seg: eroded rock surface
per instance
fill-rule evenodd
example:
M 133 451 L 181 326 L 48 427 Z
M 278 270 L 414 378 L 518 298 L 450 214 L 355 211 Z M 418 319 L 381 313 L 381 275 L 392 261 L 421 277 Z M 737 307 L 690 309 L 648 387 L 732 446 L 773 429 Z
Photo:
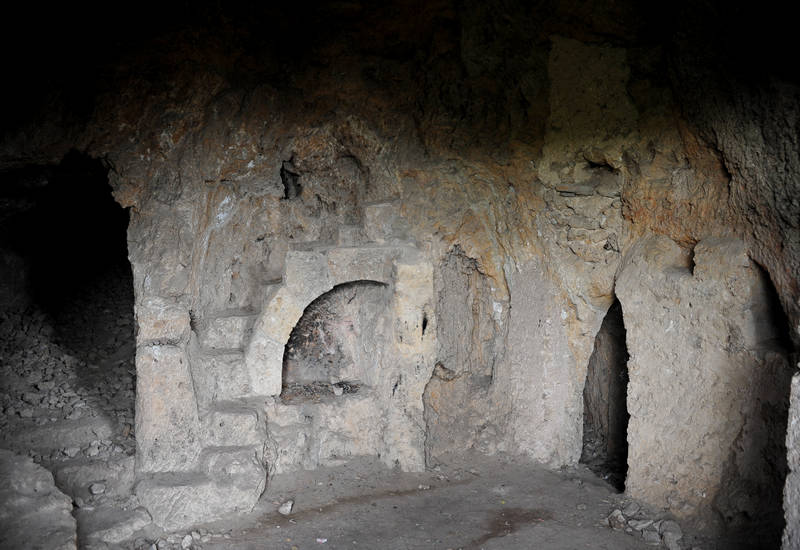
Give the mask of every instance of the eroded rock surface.
M 56 488 L 52 474 L 42 467 L 35 464 L 30 459 L 0 448 L 0 521 L 0 545 L 4 548 L 26 548 L 42 550 L 75 550 L 77 546 L 76 523 L 72 515 L 72 500 Z
M 693 256 L 667 238 L 654 236 L 633 247 L 616 284 L 629 335 L 629 467 L 626 489 L 630 494 L 683 517 L 713 523 L 720 520 L 730 529 L 742 528 L 752 517 L 775 523 L 768 533 L 774 544 L 780 533 L 781 490 L 786 473 L 782 435 L 786 430 L 789 380 L 792 374 L 784 331 L 774 316 L 770 283 L 747 255 L 742 241 L 734 239 L 705 239 L 694 247 Z M 643 458 L 654 454 L 663 457 L 657 464 Z
M 64 115 L 17 118 L 0 143 L 0 169 L 19 170 L 59 162 L 72 147 L 104 162 L 117 202 L 131 209 L 128 236 L 136 315 L 136 490 L 158 524 L 174 529 L 255 506 L 268 474 L 370 455 L 406 470 L 419 470 L 449 454 L 471 451 L 520 455 L 557 467 L 573 464 L 581 457 L 585 381 L 597 334 L 616 295 L 623 307 L 629 361 L 628 491 L 647 502 L 708 527 L 744 528 L 764 518 L 769 541 L 775 538 L 785 454 L 786 399 L 800 327 L 798 160 L 799 87 L 790 79 L 723 63 L 728 43 L 740 44 L 756 34 L 741 32 L 735 39 L 703 42 L 704 33 L 729 33 L 705 2 L 648 8 L 637 3 L 576 3 L 442 2 L 347 2 L 272 10 L 266 7 L 222 17 L 223 8 L 203 6 L 189 20 L 176 16 L 113 55 L 78 115 L 64 96 Z M 292 334 L 309 306 L 336 286 L 369 280 L 385 286 L 380 299 L 335 304 L 330 321 L 311 331 L 304 361 L 332 359 L 296 374 Z M 29 275 L 23 269 L 0 287 L 6 304 Z M 2 250 L 0 268 L 16 271 L 21 256 Z

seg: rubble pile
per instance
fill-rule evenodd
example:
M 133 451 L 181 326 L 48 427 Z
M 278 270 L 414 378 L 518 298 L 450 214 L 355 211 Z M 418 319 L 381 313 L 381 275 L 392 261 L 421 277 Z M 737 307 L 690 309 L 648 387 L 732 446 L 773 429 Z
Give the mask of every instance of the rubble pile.
M 0 373 L 3 383 L 0 393 L 0 429 L 2 433 L 2 446 L 26 453 L 39 462 L 66 460 L 81 456 L 93 458 L 114 455 L 132 455 L 134 451 L 135 352 L 133 328 L 132 291 L 129 269 L 127 274 L 114 272 L 96 279 L 49 311 L 39 305 L 0 311 Z

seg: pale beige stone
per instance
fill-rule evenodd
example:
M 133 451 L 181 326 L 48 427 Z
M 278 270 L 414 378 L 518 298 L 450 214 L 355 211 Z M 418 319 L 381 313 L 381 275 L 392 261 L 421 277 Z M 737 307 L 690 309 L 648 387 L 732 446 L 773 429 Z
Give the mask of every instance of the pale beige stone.
M 145 300 L 136 306 L 137 339 L 138 343 L 152 343 L 170 344 L 183 342 L 188 338 L 190 327 L 190 318 L 188 310 L 167 299 L 155 297 Z
M 200 450 L 201 431 L 197 411 L 197 406 L 188 359 L 184 351 L 174 346 L 145 346 L 137 349 L 136 435 L 137 449 L 136 458 L 137 472 L 183 471 L 191 469 Z
M 350 248 L 335 248 L 327 252 L 328 265 L 334 285 L 360 280 L 375 281 L 388 284 L 392 279 L 392 260 L 398 254 L 397 249 L 391 248 L 369 247 L 354 247 Z

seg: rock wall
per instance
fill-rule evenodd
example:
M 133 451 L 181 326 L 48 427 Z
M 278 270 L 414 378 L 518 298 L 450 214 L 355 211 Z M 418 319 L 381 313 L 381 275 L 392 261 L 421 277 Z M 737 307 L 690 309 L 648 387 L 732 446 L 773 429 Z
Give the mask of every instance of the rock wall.
M 426 460 L 430 466 L 449 453 L 458 453 L 468 449 L 478 449 L 486 453 L 495 453 L 502 442 L 505 428 L 500 421 L 498 403 L 492 391 L 495 384 L 494 371 L 502 352 L 503 331 L 496 321 L 501 319 L 503 304 L 493 302 L 488 278 L 479 271 L 476 261 L 465 256 L 458 246 L 445 256 L 436 272 L 435 283 L 436 293 L 437 341 L 436 362 L 432 377 L 425 390 Z
M 785 327 L 778 327 L 769 282 L 749 258 L 742 241 L 726 238 L 707 238 L 696 245 L 692 252 L 663 237 L 649 237 L 632 247 L 617 279 L 617 290 L 628 330 L 629 368 L 628 410 L 630 414 L 627 492 L 683 518 L 691 518 L 707 528 L 721 522 L 726 528 L 747 530 L 751 521 L 767 522 L 771 527 L 759 537 L 776 541 L 780 530 L 780 493 L 786 473 L 783 442 L 786 427 L 788 387 L 792 372 L 785 340 Z
M 792 380 L 791 393 L 791 401 L 788 418 L 788 429 L 786 437 L 786 443 L 789 473 L 786 479 L 783 496 L 783 507 L 786 524 L 782 540 L 782 549 L 787 550 L 800 547 L 800 374 L 795 374 Z
M 616 293 L 623 306 L 630 358 L 629 492 L 676 514 L 701 518 L 703 525 L 737 525 L 763 501 L 763 515 L 776 516 L 773 499 L 782 470 L 779 457 L 790 344 L 774 349 L 766 342 L 778 328 L 764 311 L 769 284 L 753 262 L 763 265 L 788 316 L 789 339 L 799 340 L 797 165 L 798 87 L 790 82 L 749 84 L 706 77 L 721 67 L 697 62 L 691 54 L 704 49 L 664 22 L 660 10 L 631 3 L 569 3 L 468 2 L 464 7 L 445 0 L 419 5 L 404 2 L 331 4 L 274 13 L 267 7 L 223 17 L 209 6 L 127 48 L 107 67 L 89 110 L 77 117 L 36 117 L 5 132 L 0 147 L 0 169 L 57 162 L 73 147 L 105 162 L 117 201 L 131 210 L 127 244 L 134 275 L 137 325 L 137 492 L 158 523 L 171 529 L 252 507 L 271 472 L 334 463 L 352 455 L 369 454 L 411 470 L 470 449 L 524 455 L 558 468 L 581 457 L 583 390 L 596 336 Z M 307 306 L 339 285 L 369 280 L 386 286 L 385 316 L 375 326 L 377 366 L 356 368 L 372 393 L 346 392 L 341 377 L 328 377 L 330 395 L 300 404 L 282 393 L 285 346 Z
M 64 550 L 76 550 L 77 544 L 76 523 L 72 513 L 72 500 L 56 487 L 51 473 L 28 458 L 0 448 L 0 524 L 2 528 L 0 535 L 0 544 L 6 548 L 22 547 Z

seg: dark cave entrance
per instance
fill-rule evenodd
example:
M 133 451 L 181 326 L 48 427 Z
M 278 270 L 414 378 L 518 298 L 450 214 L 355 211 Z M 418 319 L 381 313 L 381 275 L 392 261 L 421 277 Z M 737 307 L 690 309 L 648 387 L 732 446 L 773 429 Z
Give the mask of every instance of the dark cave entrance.
M 127 256 L 128 211 L 113 201 L 106 168 L 101 161 L 73 150 L 56 166 L 37 166 L 3 172 L 0 196 L 0 308 L 2 312 L 0 342 L 3 367 L 20 371 L 5 373 L 26 401 L 16 404 L 13 394 L 3 406 L 4 414 L 13 418 L 21 415 L 38 423 L 103 416 L 120 429 L 114 432 L 130 443 L 127 447 L 131 451 L 135 392 L 133 293 L 132 271 Z M 19 362 L 20 348 L 28 348 L 31 360 Z M 23 387 L 27 379 L 32 388 Z
M 627 468 L 627 431 L 629 415 L 627 409 L 627 397 L 628 375 L 627 364 L 629 356 L 626 345 L 626 333 L 620 301 L 615 298 L 602 323 L 595 340 L 594 349 L 590 358 L 583 395 L 584 405 L 583 445 L 581 462 L 620 491 L 624 490 Z
M 382 352 L 390 294 L 388 285 L 373 281 L 362 280 L 338 285 L 317 298 L 308 305 L 292 331 L 284 350 L 281 395 L 284 402 L 300 402 L 357 393 L 371 385 L 375 375 L 369 367 Z

